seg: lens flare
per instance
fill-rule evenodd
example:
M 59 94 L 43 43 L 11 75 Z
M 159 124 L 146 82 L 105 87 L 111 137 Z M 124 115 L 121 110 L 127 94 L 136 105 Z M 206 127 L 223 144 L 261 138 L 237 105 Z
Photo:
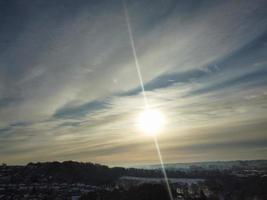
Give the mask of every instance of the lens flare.
M 154 139 L 155 144 L 158 155 L 160 161 L 162 172 L 163 173 L 170 200 L 174 200 L 169 183 L 164 164 L 161 154 L 159 145 L 157 140 L 156 133 L 161 129 L 164 124 L 165 120 L 163 114 L 162 114 L 158 111 L 149 110 L 145 110 L 144 112 L 140 114 L 139 121 L 140 127 L 146 132 L 152 135 Z M 130 43 L 132 50 L 133 55 L 138 76 L 140 84 L 142 91 L 145 107 L 146 108 L 150 107 L 149 106 L 148 101 L 146 95 L 141 72 L 141 68 L 139 63 L 138 58 L 136 51 L 134 40 L 133 36 L 127 7 L 126 2 L 126 0 L 122 0 L 123 4 L 125 17 L 127 26 Z

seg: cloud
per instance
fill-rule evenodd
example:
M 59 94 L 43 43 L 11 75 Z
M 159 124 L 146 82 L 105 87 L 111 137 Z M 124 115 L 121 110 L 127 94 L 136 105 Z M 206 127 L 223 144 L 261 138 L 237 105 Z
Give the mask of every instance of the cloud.
M 83 117 L 87 114 L 91 112 L 93 112 L 100 109 L 104 109 L 106 107 L 105 102 L 104 102 L 95 101 L 91 102 L 84 104 L 80 106 L 68 108 L 63 108 L 58 110 L 54 115 L 54 117 L 56 117 L 61 118 L 59 117 L 66 118 L 76 118 Z
M 123 155 L 127 163 L 144 162 L 153 162 L 157 159 L 154 155 L 153 146 L 135 127 L 135 117 L 143 108 L 143 100 L 127 33 L 125 18 L 120 1 L 84 2 L 78 3 L 74 1 L 55 2 L 37 1 L 26 6 L 20 2 L 8 3 L 0 7 L 8 9 L 0 13 L 4 28 L 0 32 L 0 78 L 0 145 L 3 150 L 0 154 L 6 162 L 17 163 L 41 159 L 86 159 L 87 152 L 94 161 L 117 164 L 121 162 L 119 157 Z M 186 147 L 179 147 L 177 152 L 183 149 L 193 159 L 197 159 L 198 154 L 197 149 L 206 145 L 208 149 L 215 149 L 215 144 L 222 144 L 219 156 L 223 159 L 227 153 L 223 146 L 228 135 L 225 129 L 230 132 L 229 124 L 241 125 L 236 132 L 236 140 L 231 146 L 236 148 L 235 157 L 245 157 L 237 149 L 248 145 L 251 152 L 257 151 L 258 157 L 265 155 L 266 151 L 258 141 L 265 141 L 266 137 L 262 134 L 249 145 L 249 134 L 242 135 L 243 122 L 250 124 L 251 132 L 261 132 L 265 128 L 251 124 L 261 121 L 266 121 L 266 34 L 267 28 L 266 1 L 257 1 L 205 1 L 201 2 L 189 1 L 128 1 L 129 14 L 142 74 L 149 103 L 164 112 L 169 120 L 164 135 L 160 136 L 162 141 L 173 138 L 182 143 L 180 131 L 205 127 L 213 129 L 213 125 L 219 126 L 221 133 L 210 135 L 211 140 L 203 144 L 188 143 Z M 176 161 L 175 150 L 167 155 L 168 161 Z M 205 150 L 205 159 L 215 159 L 214 155 L 209 156 Z M 201 139 L 203 132 L 197 135 L 193 134 L 196 140 Z M 213 141 L 220 134 L 220 141 Z M 142 155 L 144 151 L 150 152 L 147 156 Z M 163 148 L 168 149 L 167 143 Z M 10 17 L 11 12 L 16 14 Z

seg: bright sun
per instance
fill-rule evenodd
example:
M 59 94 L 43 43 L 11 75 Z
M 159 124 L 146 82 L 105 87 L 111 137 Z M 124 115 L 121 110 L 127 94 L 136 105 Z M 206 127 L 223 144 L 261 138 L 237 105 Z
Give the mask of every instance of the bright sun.
M 156 135 L 162 128 L 165 123 L 165 119 L 164 115 L 160 111 L 152 109 L 147 109 L 140 113 L 140 114 L 138 118 L 138 126 L 141 130 L 150 135 Z

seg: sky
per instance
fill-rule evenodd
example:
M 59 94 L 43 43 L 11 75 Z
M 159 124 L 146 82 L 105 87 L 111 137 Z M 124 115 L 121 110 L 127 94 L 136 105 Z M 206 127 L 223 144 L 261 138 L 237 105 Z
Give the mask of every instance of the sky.
M 136 119 L 145 106 L 128 32 L 124 7 L 121 0 L 96 1 L 92 0 L 58 0 L 54 1 L 38 0 L 0 0 L 0 162 L 11 164 L 25 164 L 29 162 L 73 160 L 106 164 L 112 166 L 129 166 L 159 163 L 156 149 L 152 139 L 136 126 Z M 267 2 L 263 0 L 200 0 L 125 0 L 128 11 L 128 15 L 145 90 L 149 106 L 163 113 L 166 119 L 165 125 L 157 136 L 164 162 L 171 163 L 205 161 L 267 159 Z

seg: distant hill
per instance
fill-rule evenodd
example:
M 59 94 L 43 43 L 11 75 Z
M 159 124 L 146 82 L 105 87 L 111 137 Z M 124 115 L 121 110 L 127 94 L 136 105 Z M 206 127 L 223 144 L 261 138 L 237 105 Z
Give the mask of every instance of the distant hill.
M 15 183 L 20 182 L 34 182 L 39 183 L 44 182 L 73 183 L 78 182 L 90 184 L 103 184 L 108 183 L 112 181 L 125 174 L 125 169 L 116 167 L 117 168 L 110 168 L 106 166 L 98 164 L 88 163 L 83 163 L 71 161 L 66 161 L 64 162 L 52 162 L 34 163 L 30 163 L 25 166 L 2 166 L 1 169 L 2 172 L 6 172 L 8 178 L 7 182 L 11 182 Z
M 30 163 L 25 166 L 10 166 L 4 165 L 0 166 L 0 177 L 2 177 L 0 182 L 17 183 L 50 183 L 54 182 L 61 183 L 84 183 L 88 184 L 99 185 L 108 184 L 115 181 L 120 177 L 125 176 L 148 177 L 161 177 L 162 175 L 160 170 L 150 170 L 129 168 L 115 167 L 111 168 L 107 166 L 98 164 L 90 163 L 84 163 L 80 162 L 70 161 L 59 162 L 55 161 L 56 162 L 46 162 Z
M 63 162 L 56 162 L 30 163 L 25 166 L 10 166 L 4 165 L 0 166 L 0 183 L 82 183 L 94 185 L 100 185 L 113 183 L 121 177 L 126 176 L 131 177 L 158 178 L 162 178 L 161 165 L 156 165 L 146 166 L 139 168 L 129 168 L 115 167 L 111 168 L 107 166 L 93 163 L 86 163 L 71 161 L 67 161 Z M 167 173 L 169 178 L 208 178 L 221 177 L 227 174 L 235 174 L 231 172 L 248 170 L 261 171 L 267 172 L 267 160 L 254 160 L 252 161 L 231 161 L 209 162 L 187 163 L 182 163 L 166 164 Z M 223 170 L 229 170 L 228 172 Z
M 249 169 L 247 170 L 254 169 L 260 170 L 263 169 L 267 169 L 267 160 L 238 160 L 234 161 L 220 161 L 202 162 L 182 163 L 166 163 L 164 167 L 168 170 L 190 170 L 195 169 L 214 170 L 218 170 L 239 169 Z M 136 168 L 151 169 L 157 169 L 161 168 L 161 165 L 148 165 L 146 166 L 139 166 Z

